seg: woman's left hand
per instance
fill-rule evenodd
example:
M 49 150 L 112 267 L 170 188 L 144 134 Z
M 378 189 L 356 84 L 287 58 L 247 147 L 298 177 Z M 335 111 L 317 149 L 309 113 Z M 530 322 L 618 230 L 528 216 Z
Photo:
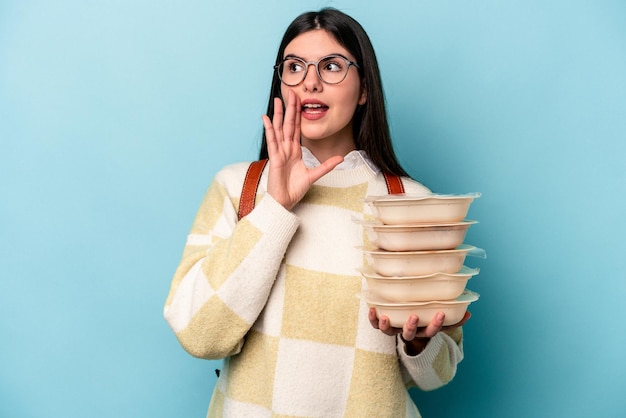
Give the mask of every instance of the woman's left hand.
M 445 316 L 444 312 L 438 312 L 427 326 L 423 327 L 417 327 L 419 319 L 416 314 L 410 316 L 402 328 L 391 327 L 389 318 L 383 314 L 379 319 L 374 308 L 370 308 L 368 315 L 369 320 L 372 326 L 387 335 L 393 336 L 399 334 L 405 342 L 407 346 L 407 353 L 411 355 L 416 355 L 424 349 L 430 339 L 443 330 L 447 330 L 457 328 L 463 325 L 472 315 L 467 310 L 461 321 L 455 324 L 443 327 Z

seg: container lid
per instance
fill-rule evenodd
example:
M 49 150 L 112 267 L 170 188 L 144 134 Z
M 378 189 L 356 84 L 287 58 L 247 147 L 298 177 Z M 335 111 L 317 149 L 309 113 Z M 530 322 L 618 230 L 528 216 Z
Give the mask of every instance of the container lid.
M 431 304 L 435 304 L 452 305 L 463 303 L 469 303 L 477 301 L 479 298 L 479 294 L 470 290 L 466 289 L 462 294 L 455 299 L 451 300 L 438 300 L 419 302 L 411 302 L 397 303 L 384 301 L 374 300 L 369 298 L 369 293 L 367 296 L 367 303 L 373 303 L 380 306 L 394 307 L 415 306 L 426 306 Z
M 479 268 L 470 268 L 466 266 L 462 266 L 460 270 L 454 273 L 437 272 L 425 275 L 417 276 L 416 275 L 410 276 L 387 276 L 379 275 L 370 268 L 364 268 L 360 269 L 362 275 L 367 278 L 380 279 L 402 280 L 423 279 L 434 278 L 432 277 L 440 276 L 445 279 L 446 278 L 454 280 L 455 279 L 466 279 L 467 277 L 479 274 Z
M 356 247 L 367 254 L 384 255 L 396 255 L 400 256 L 409 255 L 421 255 L 465 253 L 468 255 L 481 258 L 486 258 L 486 250 L 467 244 L 462 244 L 453 249 L 437 250 L 428 250 L 406 251 L 388 251 L 377 248 L 363 247 L 364 246 Z
M 374 195 L 365 197 L 365 202 L 395 202 L 399 201 L 404 202 L 415 202 L 430 199 L 440 200 L 463 199 L 472 199 L 479 198 L 482 194 L 478 192 L 471 192 L 473 193 L 457 194 L 440 194 L 436 193 L 424 194 L 409 194 L 405 193 L 397 194 L 389 194 L 377 196 Z

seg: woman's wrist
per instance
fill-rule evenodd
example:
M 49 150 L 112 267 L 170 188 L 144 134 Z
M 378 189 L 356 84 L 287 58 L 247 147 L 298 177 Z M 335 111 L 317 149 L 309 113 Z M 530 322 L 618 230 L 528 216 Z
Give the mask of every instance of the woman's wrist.
M 405 340 L 400 332 L 399 336 L 404 343 L 405 347 L 404 349 L 406 354 L 410 356 L 415 356 L 421 353 L 425 349 L 431 338 L 425 337 L 416 337 L 412 340 Z

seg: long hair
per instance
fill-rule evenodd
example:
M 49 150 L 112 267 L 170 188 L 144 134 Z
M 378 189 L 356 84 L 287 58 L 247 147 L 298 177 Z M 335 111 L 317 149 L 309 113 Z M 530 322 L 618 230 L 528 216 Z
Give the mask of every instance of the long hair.
M 374 164 L 384 172 L 397 175 L 408 176 L 407 172 L 402 168 L 397 159 L 393 147 L 386 112 L 384 93 L 377 60 L 372 44 L 366 32 L 356 20 L 335 8 L 324 8 L 317 12 L 313 11 L 304 13 L 297 17 L 288 27 L 283 37 L 277 53 L 275 64 L 279 64 L 283 60 L 286 47 L 294 38 L 308 31 L 320 29 L 325 30 L 335 38 L 337 42 L 349 51 L 355 58 L 359 66 L 358 71 L 367 94 L 367 99 L 364 105 L 358 106 L 353 117 L 353 135 L 355 143 L 357 149 L 365 151 Z M 271 118 L 274 113 L 274 97 L 281 97 L 281 82 L 275 70 L 273 76 L 267 110 L 267 115 Z M 261 159 L 268 158 L 266 137 L 263 133 L 260 155 Z

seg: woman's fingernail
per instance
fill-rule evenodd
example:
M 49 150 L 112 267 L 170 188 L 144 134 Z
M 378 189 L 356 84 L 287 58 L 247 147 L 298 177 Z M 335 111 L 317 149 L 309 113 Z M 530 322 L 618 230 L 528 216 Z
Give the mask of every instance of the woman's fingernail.
M 413 326 L 417 326 L 418 322 L 418 318 L 416 316 L 412 316 L 410 319 L 410 325 Z

